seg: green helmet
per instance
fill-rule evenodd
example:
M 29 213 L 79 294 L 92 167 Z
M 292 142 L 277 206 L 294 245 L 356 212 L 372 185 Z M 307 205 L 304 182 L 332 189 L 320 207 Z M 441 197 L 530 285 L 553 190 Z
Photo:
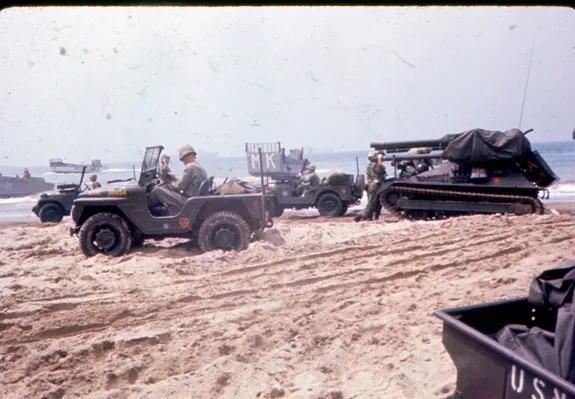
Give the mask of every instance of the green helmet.
M 184 145 L 186 146 L 181 147 L 179 151 L 179 157 L 180 161 L 184 161 L 182 160 L 189 154 L 197 155 L 193 147 L 189 145 Z

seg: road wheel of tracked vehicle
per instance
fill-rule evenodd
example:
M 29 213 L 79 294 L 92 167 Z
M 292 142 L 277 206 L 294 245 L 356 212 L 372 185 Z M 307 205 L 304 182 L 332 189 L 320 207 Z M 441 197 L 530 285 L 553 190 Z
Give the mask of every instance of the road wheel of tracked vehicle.
M 335 194 L 331 193 L 327 193 L 322 195 L 319 199 L 317 203 L 317 208 L 319 212 L 322 216 L 332 216 L 330 217 L 340 216 L 342 211 L 343 206 L 342 202 L 339 197 Z
M 87 256 L 93 256 L 99 253 L 117 257 L 129 252 L 132 242 L 131 232 L 127 224 L 123 218 L 112 213 L 98 213 L 87 219 L 82 226 L 79 233 L 82 252 Z
M 226 250 L 241 251 L 247 249 L 250 238 L 250 228 L 247 222 L 241 216 L 236 213 L 227 211 L 220 211 L 209 216 L 202 224 L 198 232 L 198 241 L 201 252 L 217 250 Z
M 39 218 L 42 223 L 57 223 L 61 222 L 63 218 L 63 214 L 62 210 L 58 205 L 51 203 L 42 206 L 39 212 Z

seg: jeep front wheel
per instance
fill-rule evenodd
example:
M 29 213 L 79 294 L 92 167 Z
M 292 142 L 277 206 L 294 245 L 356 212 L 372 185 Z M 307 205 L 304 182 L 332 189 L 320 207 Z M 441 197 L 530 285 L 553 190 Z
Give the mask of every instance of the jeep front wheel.
M 340 216 L 342 211 L 343 206 L 342 202 L 339 197 L 335 194 L 331 193 L 327 193 L 322 195 L 319 199 L 317 204 L 317 208 L 319 212 L 322 216 L 330 216 L 334 217 L 336 216 Z
M 92 216 L 85 221 L 82 226 L 79 233 L 81 250 L 88 258 L 99 253 L 117 257 L 129 252 L 132 242 L 131 232 L 127 224 L 123 218 L 113 213 L 99 213 Z
M 52 202 L 47 204 L 43 205 L 39 212 L 39 218 L 42 223 L 60 223 L 63 219 L 63 213 L 60 207 Z
M 204 252 L 216 250 L 228 250 L 241 251 L 247 249 L 250 237 L 250 228 L 247 222 L 237 213 L 225 211 L 221 211 L 210 215 L 202 224 L 198 232 L 198 243 L 201 251 Z

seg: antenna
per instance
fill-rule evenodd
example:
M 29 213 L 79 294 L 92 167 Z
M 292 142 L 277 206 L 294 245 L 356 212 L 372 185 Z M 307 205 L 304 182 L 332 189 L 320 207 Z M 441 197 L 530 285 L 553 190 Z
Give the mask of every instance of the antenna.
M 527 90 L 528 86 L 528 82 L 530 73 L 532 58 L 534 46 L 534 37 L 533 39 L 531 49 L 529 64 L 528 68 L 527 75 L 524 92 L 523 101 L 521 109 L 520 120 L 519 119 L 518 129 L 520 129 L 522 120 Z

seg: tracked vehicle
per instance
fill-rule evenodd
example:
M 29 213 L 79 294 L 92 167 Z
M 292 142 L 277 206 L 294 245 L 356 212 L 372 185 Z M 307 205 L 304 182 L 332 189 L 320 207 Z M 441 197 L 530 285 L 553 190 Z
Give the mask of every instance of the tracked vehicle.
M 369 147 L 387 152 L 384 160 L 396 165 L 403 160 L 441 160 L 440 164 L 432 169 L 406 178 L 394 177 L 384 182 L 376 192 L 382 206 L 388 211 L 398 216 L 416 220 L 442 218 L 452 216 L 470 214 L 511 213 L 516 214 L 543 213 L 544 207 L 540 199 L 550 198 L 547 188 L 556 183 L 559 179 L 537 151 L 533 150 L 526 136 L 531 130 L 524 133 L 516 129 L 503 132 L 474 129 L 463 133 L 446 135 L 438 140 L 384 143 L 371 143 Z M 431 154 L 405 155 L 395 155 L 415 147 L 427 147 L 431 149 Z

